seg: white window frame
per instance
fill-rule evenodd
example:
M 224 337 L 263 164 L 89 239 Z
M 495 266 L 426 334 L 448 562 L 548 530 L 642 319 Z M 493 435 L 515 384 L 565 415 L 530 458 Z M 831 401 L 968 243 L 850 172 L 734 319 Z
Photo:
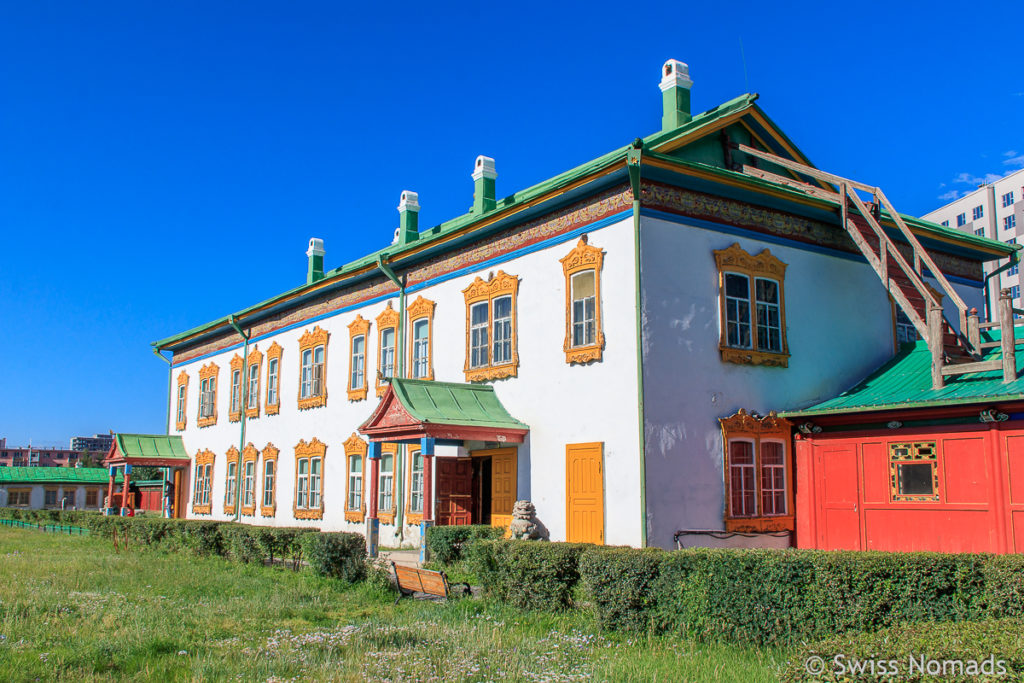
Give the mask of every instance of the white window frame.
M 268 384 L 267 405 L 276 405 L 279 403 L 278 390 L 279 359 L 275 357 L 268 360 Z
M 379 508 L 382 511 L 390 511 L 394 509 L 394 454 L 390 453 L 382 453 L 380 460 L 378 480 L 379 486 L 378 492 Z M 385 470 L 385 462 L 390 462 L 390 468 Z
M 259 364 L 250 364 L 249 369 L 248 394 L 246 402 L 247 409 L 250 410 L 258 408 L 259 400 L 259 381 L 260 369 Z
M 266 508 L 270 508 L 274 506 L 274 496 L 276 473 L 276 460 L 267 459 L 264 463 L 263 474 L 263 490 L 262 507 Z
M 395 360 L 397 329 L 391 326 L 381 329 L 380 336 L 380 341 L 381 347 L 379 351 L 380 355 L 380 362 L 379 366 L 383 378 L 390 378 L 394 376 L 395 366 Z M 390 332 L 391 343 L 387 345 L 387 337 Z
M 412 377 L 415 379 L 428 379 L 430 372 L 430 320 L 425 317 L 414 320 L 412 327 L 413 360 Z M 421 338 L 417 338 L 416 334 L 419 329 L 425 330 L 425 335 Z
M 597 335 L 597 274 L 596 269 L 587 269 L 572 274 L 570 280 L 571 292 L 570 296 L 571 334 L 570 342 L 571 348 L 590 346 L 596 343 Z M 583 276 L 590 276 L 593 281 L 592 287 L 593 293 L 588 296 L 577 296 L 577 281 Z M 578 327 L 582 330 L 581 340 L 577 344 L 576 333 Z M 577 303 L 581 304 L 582 312 L 582 318 L 577 316 Z M 590 306 L 588 313 L 588 301 Z
M 351 389 L 361 389 L 365 388 L 365 364 L 366 334 L 359 334 L 352 337 L 351 344 L 352 355 L 350 369 L 351 367 Z M 362 350 L 357 350 L 357 344 L 362 344 Z
M 351 511 L 356 511 L 361 510 L 362 504 L 363 460 L 362 454 L 353 454 L 348 456 L 348 498 L 346 502 L 347 509 Z M 358 461 L 358 467 L 356 467 L 356 461 Z

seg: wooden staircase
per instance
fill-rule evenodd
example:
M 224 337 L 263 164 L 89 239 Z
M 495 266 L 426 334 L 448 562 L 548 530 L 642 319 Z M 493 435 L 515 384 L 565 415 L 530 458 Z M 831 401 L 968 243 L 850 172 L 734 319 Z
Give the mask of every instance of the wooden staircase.
M 838 205 L 841 223 L 881 280 L 889 294 L 926 342 L 931 353 L 933 389 L 943 388 L 947 376 L 1002 370 L 1004 383 L 1017 379 L 1012 301 L 1008 290 L 1003 290 L 1000 299 L 998 323 L 980 323 L 976 309 L 969 309 L 880 189 L 854 181 L 739 143 L 731 147 L 758 160 L 762 160 L 831 186 L 827 188 L 767 171 L 755 165 L 742 165 L 743 173 L 789 187 Z M 881 225 L 883 211 L 907 243 L 897 246 Z M 981 327 L 1000 327 L 1002 341 L 982 343 L 980 337 Z M 956 327 L 944 316 L 942 297 L 947 297 L 957 311 Z M 983 360 L 984 350 L 997 346 L 1002 349 L 1002 358 Z M 924 280 L 926 272 L 935 279 L 942 291 L 936 292 Z M 860 198 L 857 191 L 871 195 L 870 205 Z

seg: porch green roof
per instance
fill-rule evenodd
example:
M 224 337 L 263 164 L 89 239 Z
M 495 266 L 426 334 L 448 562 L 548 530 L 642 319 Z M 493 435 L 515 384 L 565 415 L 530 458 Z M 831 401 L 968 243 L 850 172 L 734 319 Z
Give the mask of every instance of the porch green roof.
M 1004 384 L 1001 371 L 982 372 L 947 377 L 944 388 L 933 390 L 931 376 L 931 355 L 924 340 L 905 345 L 896 356 L 854 387 L 836 397 L 809 407 L 780 413 L 784 417 L 792 417 L 931 407 L 939 407 L 1024 399 L 1024 377 L 1019 377 L 1014 381 Z M 981 333 L 982 341 L 999 341 L 1001 337 L 998 329 Z M 1018 369 L 1024 365 L 1024 346 L 1015 346 L 1015 356 Z M 1000 348 L 987 349 L 983 360 L 994 360 L 1002 357 Z
M 396 378 L 391 380 L 391 385 L 396 398 L 413 418 L 423 423 L 521 430 L 528 429 L 527 425 L 513 418 L 498 399 L 493 386 Z
M 125 434 L 118 433 L 114 435 L 117 448 L 121 454 L 127 458 L 150 458 L 175 459 L 188 462 L 190 459 L 185 450 L 181 436 L 177 435 L 169 436 L 163 435 Z
M 0 484 L 51 484 L 68 483 L 91 484 L 106 484 L 109 480 L 109 474 L 107 468 L 85 467 L 0 467 Z M 118 472 L 117 481 L 123 481 L 122 475 Z

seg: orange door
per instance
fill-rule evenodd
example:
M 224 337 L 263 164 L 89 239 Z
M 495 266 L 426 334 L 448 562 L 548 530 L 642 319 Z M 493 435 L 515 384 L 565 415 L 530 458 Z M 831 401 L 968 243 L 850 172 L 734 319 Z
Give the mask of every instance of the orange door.
M 517 454 L 515 448 L 489 450 L 492 466 L 491 526 L 508 529 L 512 520 L 512 513 L 517 493 Z
M 566 446 L 567 534 L 567 541 L 604 544 L 604 509 L 603 464 L 603 443 L 571 444 Z

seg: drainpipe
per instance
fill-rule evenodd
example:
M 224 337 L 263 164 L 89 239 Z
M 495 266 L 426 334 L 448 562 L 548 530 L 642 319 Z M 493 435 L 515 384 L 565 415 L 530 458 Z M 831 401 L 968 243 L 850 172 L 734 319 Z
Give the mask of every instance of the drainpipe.
M 641 162 L 643 143 L 640 138 L 636 138 L 627 152 L 626 160 L 633 200 L 632 207 L 634 238 L 635 306 L 636 310 L 637 378 L 637 391 L 640 482 L 641 547 L 647 547 L 646 464 L 644 386 L 642 310 L 641 247 L 640 237 L 641 181 Z
M 171 393 L 173 378 L 172 379 L 173 369 L 172 360 L 167 358 L 161 353 L 160 349 L 154 348 L 153 351 L 155 355 L 168 364 L 168 379 L 167 402 L 167 412 L 165 425 L 166 429 L 166 434 L 170 435 L 170 422 L 172 401 L 171 397 Z
M 990 283 L 991 279 L 1020 262 L 1019 250 L 1011 254 L 1007 263 L 995 269 L 984 278 L 984 291 L 986 311 L 986 321 L 990 322 L 994 322 L 991 316 L 992 308 L 990 304 Z
M 236 322 L 234 314 L 228 316 L 229 323 L 244 340 L 243 353 L 243 365 L 240 380 L 239 394 L 240 406 L 240 437 L 236 468 L 235 501 L 233 521 L 238 521 L 240 517 L 241 501 L 242 469 L 242 453 L 245 447 L 246 412 L 248 384 L 247 374 L 248 349 L 250 334 L 244 333 Z
M 401 280 L 388 265 L 384 263 L 384 255 L 379 255 L 376 262 L 378 269 L 399 288 L 399 319 L 396 343 L 395 376 L 404 378 L 405 340 L 405 322 L 406 288 L 404 276 Z M 397 500 L 396 507 L 396 528 L 400 539 L 404 540 L 404 469 L 406 449 L 404 444 L 399 446 L 395 464 L 395 483 Z M 372 486 L 377 486 L 379 482 L 373 482 Z M 379 348 L 377 351 L 379 359 Z

